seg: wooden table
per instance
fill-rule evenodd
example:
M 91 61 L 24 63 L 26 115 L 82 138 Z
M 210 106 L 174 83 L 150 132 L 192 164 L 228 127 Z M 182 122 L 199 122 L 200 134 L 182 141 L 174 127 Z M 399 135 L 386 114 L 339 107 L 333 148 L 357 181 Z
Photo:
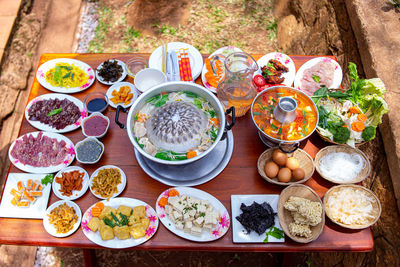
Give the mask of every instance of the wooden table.
M 317 240 L 308 244 L 300 244 L 292 241 L 287 236 L 285 243 L 253 244 L 233 244 L 231 228 L 224 237 L 214 242 L 204 243 L 197 243 L 185 240 L 175 235 L 165 228 L 161 223 L 157 232 L 149 241 L 132 249 L 171 250 L 232 251 L 277 251 L 288 252 L 311 251 L 372 251 L 374 244 L 371 228 L 357 231 L 344 229 L 330 222 L 327 217 L 323 232 Z M 237 119 L 233 131 L 235 143 L 232 158 L 225 170 L 211 181 L 196 187 L 213 195 L 221 201 L 230 212 L 231 208 L 230 199 L 231 194 L 279 194 L 283 187 L 268 183 L 261 178 L 256 167 L 258 157 L 266 148 L 258 137 L 256 127 L 252 124 L 249 113 L 243 117 Z M 139 166 L 134 155 L 134 150 L 126 131 L 119 128 L 114 122 L 115 109 L 108 107 L 104 114 L 109 117 L 112 123 L 107 134 L 102 140 L 105 146 L 105 153 L 99 162 L 94 165 L 81 165 L 75 160 L 73 164 L 85 168 L 90 175 L 97 167 L 108 164 L 113 164 L 122 168 L 127 175 L 127 185 L 124 191 L 120 196 L 140 199 L 155 207 L 155 202 L 160 193 L 169 187 L 150 178 Z M 40 220 L 0 218 L 0 243 L 6 244 L 88 248 L 101 248 L 87 239 L 80 228 L 71 236 L 64 238 L 55 238 L 46 232 Z M 103 61 L 110 58 L 116 58 L 126 62 L 132 54 L 45 54 L 41 57 L 39 65 L 51 59 L 63 57 L 74 58 L 85 62 L 95 68 Z M 313 188 L 321 198 L 332 184 L 322 179 L 316 171 L 305 184 Z M 327 145 L 314 133 L 311 138 L 302 142 L 300 147 L 314 157 L 318 150 Z M 75 201 L 80 207 L 83 213 L 94 203 L 99 200 L 88 191 L 82 197 Z M 105 91 L 109 88 L 96 81 L 88 90 L 72 95 L 83 100 L 86 94 L 93 91 Z M 51 92 L 42 87 L 35 78 L 28 101 L 39 95 Z M 65 135 L 75 143 L 85 138 L 79 129 Z M 37 130 L 24 119 L 20 131 L 20 135 Z M 305 56 L 292 56 L 297 69 L 306 61 L 313 57 Z M 49 205 L 59 199 L 51 192 Z M 12 164 L 8 172 L 20 172 Z M 122 114 L 120 119 L 123 123 L 126 119 L 126 114 Z M 201 83 L 198 78 L 197 83 Z

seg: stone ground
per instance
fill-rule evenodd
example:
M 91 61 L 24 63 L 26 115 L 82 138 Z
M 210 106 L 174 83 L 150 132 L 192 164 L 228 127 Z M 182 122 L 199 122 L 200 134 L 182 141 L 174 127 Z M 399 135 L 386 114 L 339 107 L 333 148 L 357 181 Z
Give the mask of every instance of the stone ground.
M 375 140 L 361 147 L 371 161 L 374 172 L 363 184 L 371 189 L 379 196 L 383 210 L 381 218 L 372 229 L 375 241 L 375 250 L 369 253 L 302 253 L 288 254 L 256 253 L 166 252 L 96 250 L 99 265 L 139 264 L 145 266 L 163 266 L 180 265 L 189 266 L 252 265 L 261 266 L 267 263 L 273 266 L 279 266 L 284 262 L 288 266 L 400 266 L 400 257 L 398 249 L 400 245 L 400 236 L 399 231 L 400 217 L 397 209 L 386 156 L 384 152 L 382 139 L 379 134 Z M 4 174 L 7 170 L 7 152 L 10 141 L 16 139 L 33 74 L 32 67 L 36 67 L 40 54 L 44 52 L 72 52 L 75 47 L 81 47 L 80 53 L 85 51 L 75 39 L 75 29 L 80 12 L 84 10 L 79 0 L 55 0 L 51 1 L 41 0 L 25 0 L 9 46 L 2 61 L 0 79 L 0 119 L 1 123 L 0 142 L 0 171 Z M 358 53 L 360 28 L 354 34 L 349 20 L 345 0 L 299 0 L 295 1 L 283 0 L 277 2 L 272 14 L 278 19 L 277 39 L 279 47 L 289 54 L 334 54 L 343 67 L 350 61 L 355 62 L 359 67 L 363 66 L 366 73 L 371 73 L 370 66 L 365 66 L 366 60 Z M 82 251 L 78 249 L 59 249 L 39 248 L 35 266 L 81 266 L 83 261 Z M 32 256 L 36 248 L 32 247 L 27 248 L 1 245 L 0 250 L 0 266 L 21 266 L 16 260 L 24 258 L 33 264 Z M 371 12 L 386 12 L 381 16 L 390 22 L 390 18 L 398 22 L 399 15 L 382 0 L 365 3 Z M 161 33 L 161 37 L 171 41 L 170 32 Z M 348 0 L 348 5 L 353 2 L 360 7 L 364 6 L 357 0 Z M 92 28 L 92 33 L 88 32 L 87 36 L 95 36 L 97 31 Z M 96 21 L 95 17 L 86 23 Z M 248 51 L 255 51 L 246 47 Z M 125 1 L 114 1 L 120 3 Z M 245 0 L 249 3 L 253 1 Z

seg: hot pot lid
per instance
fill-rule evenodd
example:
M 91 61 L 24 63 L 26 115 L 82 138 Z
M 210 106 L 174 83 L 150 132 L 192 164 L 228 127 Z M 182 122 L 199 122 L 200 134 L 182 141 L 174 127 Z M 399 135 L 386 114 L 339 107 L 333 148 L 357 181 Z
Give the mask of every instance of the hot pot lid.
M 200 145 L 201 135 L 205 133 L 208 122 L 204 113 L 198 108 L 192 104 L 181 101 L 168 103 L 154 110 L 147 122 L 147 131 L 149 140 L 156 146 L 163 149 L 180 153 L 186 152 Z

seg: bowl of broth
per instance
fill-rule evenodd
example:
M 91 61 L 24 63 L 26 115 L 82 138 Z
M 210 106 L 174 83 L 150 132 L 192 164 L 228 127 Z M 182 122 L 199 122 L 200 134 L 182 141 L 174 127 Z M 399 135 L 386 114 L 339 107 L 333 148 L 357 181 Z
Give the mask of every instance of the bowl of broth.
M 259 132 L 261 139 L 267 141 L 270 146 L 278 146 L 285 152 L 292 152 L 298 148 L 301 141 L 308 138 L 315 130 L 318 124 L 319 117 L 317 108 L 311 98 L 299 90 L 290 87 L 282 86 L 273 86 L 257 94 L 252 103 L 251 108 L 251 113 L 252 119 Z

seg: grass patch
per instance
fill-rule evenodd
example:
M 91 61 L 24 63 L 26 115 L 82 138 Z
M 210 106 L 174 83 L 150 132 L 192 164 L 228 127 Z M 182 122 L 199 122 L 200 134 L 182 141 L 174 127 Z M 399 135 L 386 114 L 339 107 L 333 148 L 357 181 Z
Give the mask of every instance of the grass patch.
M 95 30 L 95 35 L 94 39 L 89 42 L 88 52 L 93 53 L 100 53 L 104 52 L 104 44 L 106 37 L 107 33 L 111 26 L 110 23 L 113 19 L 113 15 L 110 8 L 105 6 L 99 8 L 99 11 L 98 24 Z
M 130 44 L 134 39 L 142 37 L 141 36 L 141 34 L 139 30 L 132 29 L 134 28 L 132 27 L 131 27 L 127 29 L 124 34 L 124 40 L 126 44 Z
M 277 28 L 278 26 L 277 21 L 274 17 L 274 19 L 269 20 L 266 25 L 266 30 L 270 31 L 269 32 L 268 37 L 270 40 L 274 40 L 276 38 L 277 34 Z

